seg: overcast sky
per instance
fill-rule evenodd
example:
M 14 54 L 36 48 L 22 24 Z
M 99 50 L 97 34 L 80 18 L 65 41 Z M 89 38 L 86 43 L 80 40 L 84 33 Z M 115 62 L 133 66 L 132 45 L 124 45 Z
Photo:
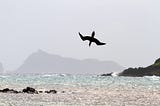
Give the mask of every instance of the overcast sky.
M 9 70 L 13 70 L 23 63 L 24 60 L 32 53 L 40 49 L 52 54 L 56 54 L 67 57 L 71 57 L 79 59 L 94 58 L 102 60 L 111 60 L 116 62 L 127 68 L 128 67 L 133 67 L 146 66 L 152 64 L 160 55 L 160 0 L 1 0 L 0 3 L 0 60 L 3 64 L 5 69 Z M 96 33 L 95 37 L 108 44 L 105 46 L 98 47 L 94 44 L 90 47 L 88 47 L 88 42 L 82 42 L 77 32 L 81 32 L 83 34 L 90 34 L 94 29 Z

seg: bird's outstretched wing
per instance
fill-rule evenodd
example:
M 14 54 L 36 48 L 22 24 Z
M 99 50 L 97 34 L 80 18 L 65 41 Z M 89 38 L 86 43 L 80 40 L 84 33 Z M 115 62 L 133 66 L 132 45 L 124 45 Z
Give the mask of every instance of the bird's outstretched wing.
M 88 40 L 90 40 L 90 37 L 88 36 L 81 36 L 83 35 L 79 32 L 80 37 L 83 41 Z
M 93 41 L 94 42 L 98 45 L 105 45 L 107 43 L 103 43 L 98 40 L 99 39 L 94 38 Z
M 93 38 L 95 35 L 95 31 L 93 31 L 91 35 Z

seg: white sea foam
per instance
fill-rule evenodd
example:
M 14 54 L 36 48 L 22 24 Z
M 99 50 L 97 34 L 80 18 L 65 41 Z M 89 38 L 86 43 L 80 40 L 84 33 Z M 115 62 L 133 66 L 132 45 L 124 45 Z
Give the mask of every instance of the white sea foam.
M 45 74 L 41 76 L 45 77 L 49 77 L 60 76 L 67 76 L 67 74 Z
M 144 77 L 149 79 L 152 80 L 160 80 L 160 77 L 158 76 L 152 75 L 154 76 L 144 76 Z
M 1 78 L 6 78 L 10 76 L 4 75 L 0 75 Z
M 114 72 L 112 74 L 113 78 L 114 77 L 118 76 L 118 73 Z

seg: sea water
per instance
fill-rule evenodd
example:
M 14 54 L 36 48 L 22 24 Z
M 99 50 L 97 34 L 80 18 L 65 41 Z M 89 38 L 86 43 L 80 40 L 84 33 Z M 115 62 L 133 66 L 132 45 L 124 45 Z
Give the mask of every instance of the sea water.
M 143 104 L 143 101 L 140 101 L 135 104 L 134 103 L 136 102 L 132 102 L 132 99 L 139 97 L 143 100 L 143 99 L 142 95 L 145 97 L 146 93 L 146 97 L 152 93 L 156 93 L 159 92 L 160 86 L 160 77 L 155 76 L 135 77 L 118 77 L 94 75 L 83 75 L 61 74 L 9 74 L 7 75 L 0 75 L 0 89 L 8 88 L 17 90 L 21 90 L 29 86 L 41 91 L 49 90 L 53 89 L 57 90 L 57 94 L 44 94 L 46 93 L 38 94 L 18 94 L 0 93 L 0 106 L 38 106 L 71 105 L 116 105 L 122 105 L 126 104 L 131 105 L 135 105 L 142 102 Z M 134 93 L 132 95 L 128 94 L 127 95 L 130 100 L 126 101 L 125 98 L 126 95 L 123 93 L 128 93 L 130 92 Z M 122 96 L 121 99 L 117 97 L 117 101 L 116 99 L 114 103 L 114 100 L 117 96 Z M 159 106 L 159 104 L 158 100 L 157 100 L 155 105 Z M 157 98 L 156 99 L 159 99 L 159 94 L 156 94 Z M 134 94 L 135 98 L 128 96 L 132 96 Z M 144 94 L 139 94 L 137 92 L 142 93 Z M 147 103 L 151 101 L 149 99 Z

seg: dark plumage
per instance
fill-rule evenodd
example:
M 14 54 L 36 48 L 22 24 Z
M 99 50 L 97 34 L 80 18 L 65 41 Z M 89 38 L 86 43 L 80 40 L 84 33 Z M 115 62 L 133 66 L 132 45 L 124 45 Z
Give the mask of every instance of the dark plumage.
M 103 43 L 98 40 L 99 39 L 94 38 L 95 34 L 95 32 L 93 31 L 91 36 L 84 36 L 79 32 L 80 37 L 83 41 L 88 40 L 89 40 L 89 47 L 93 41 L 95 43 L 98 45 L 105 45 L 107 43 Z

